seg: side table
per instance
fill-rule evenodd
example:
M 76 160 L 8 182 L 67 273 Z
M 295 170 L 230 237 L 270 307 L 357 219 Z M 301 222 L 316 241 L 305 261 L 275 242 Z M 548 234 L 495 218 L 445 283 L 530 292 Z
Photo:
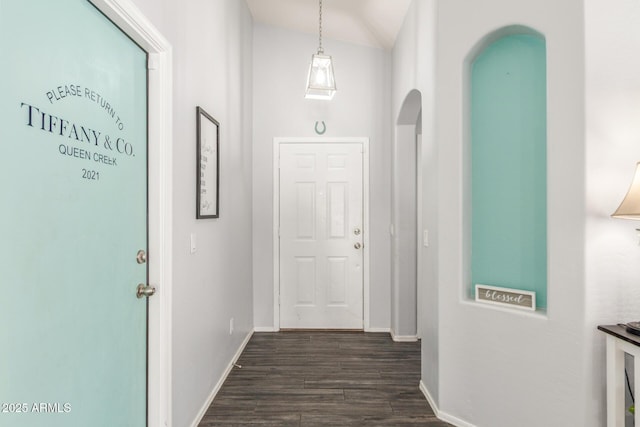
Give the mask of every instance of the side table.
M 627 332 L 624 326 L 616 325 L 599 325 L 598 329 L 606 334 L 606 357 L 607 399 L 607 427 L 625 427 L 625 406 L 625 353 L 631 354 L 634 358 L 634 388 L 633 393 L 635 397 L 639 397 L 640 381 L 640 348 L 640 336 Z M 635 425 L 640 427 L 640 401 L 634 416 Z

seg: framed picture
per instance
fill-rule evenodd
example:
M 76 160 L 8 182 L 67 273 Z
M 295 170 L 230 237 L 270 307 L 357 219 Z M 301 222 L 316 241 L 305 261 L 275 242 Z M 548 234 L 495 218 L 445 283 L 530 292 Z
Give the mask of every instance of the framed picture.
M 199 106 L 196 108 L 197 118 L 197 164 L 196 168 L 197 176 L 196 219 L 219 218 L 219 123 Z

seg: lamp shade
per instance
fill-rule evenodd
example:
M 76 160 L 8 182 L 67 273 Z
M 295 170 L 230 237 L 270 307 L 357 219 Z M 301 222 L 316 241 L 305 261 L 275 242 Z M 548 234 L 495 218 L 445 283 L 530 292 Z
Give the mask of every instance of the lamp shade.
M 307 81 L 307 87 L 305 95 L 305 98 L 310 99 L 314 99 L 331 100 L 336 92 L 336 87 L 332 60 L 331 56 L 319 54 L 313 54 Z
M 636 167 L 636 171 L 630 187 L 626 195 L 618 208 L 611 216 L 615 218 L 630 219 L 640 220 L 640 161 Z

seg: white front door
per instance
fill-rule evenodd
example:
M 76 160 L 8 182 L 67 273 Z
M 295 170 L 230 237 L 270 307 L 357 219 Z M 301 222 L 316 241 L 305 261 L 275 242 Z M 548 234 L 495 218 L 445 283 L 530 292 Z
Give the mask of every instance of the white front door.
M 363 329 L 363 240 L 363 162 L 363 145 L 359 143 L 282 143 L 280 147 L 279 203 L 280 257 L 280 328 L 355 329 Z

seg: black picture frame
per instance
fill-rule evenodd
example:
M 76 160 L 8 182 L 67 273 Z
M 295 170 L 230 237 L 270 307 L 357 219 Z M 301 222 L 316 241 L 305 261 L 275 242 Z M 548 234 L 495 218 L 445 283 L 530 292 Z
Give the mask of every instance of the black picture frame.
M 196 219 L 219 218 L 219 189 L 220 167 L 219 142 L 220 126 L 218 122 L 201 107 L 196 106 L 197 148 L 196 183 L 197 181 L 196 198 Z

